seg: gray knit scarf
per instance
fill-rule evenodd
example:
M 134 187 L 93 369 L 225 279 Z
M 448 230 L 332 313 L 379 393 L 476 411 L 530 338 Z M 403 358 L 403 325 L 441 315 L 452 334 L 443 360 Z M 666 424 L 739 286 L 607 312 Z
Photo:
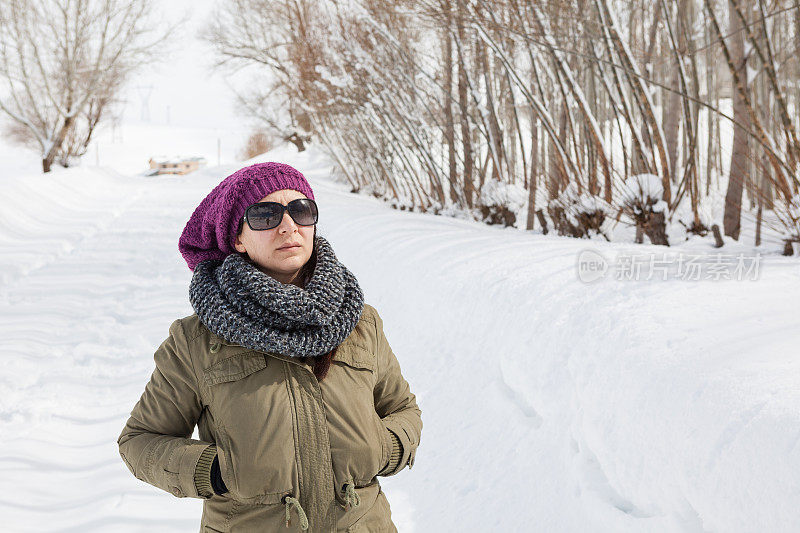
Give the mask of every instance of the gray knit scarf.
M 251 261 L 235 253 L 226 256 L 224 260 L 206 260 L 196 265 L 190 285 L 190 303 L 202 322 L 210 331 L 228 341 L 259 351 L 274 352 L 293 357 L 310 357 L 327 353 L 344 341 L 355 327 L 362 313 L 364 301 L 363 293 L 354 275 L 337 259 L 329 242 L 321 236 L 315 236 L 316 266 L 304 289 L 292 284 L 285 284 L 260 271 Z

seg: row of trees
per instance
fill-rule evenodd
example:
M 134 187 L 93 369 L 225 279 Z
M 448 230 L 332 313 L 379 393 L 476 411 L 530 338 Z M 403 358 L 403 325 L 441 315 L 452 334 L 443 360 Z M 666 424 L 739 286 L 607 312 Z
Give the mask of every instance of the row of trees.
M 742 216 L 756 216 L 758 242 L 763 224 L 775 229 L 791 251 L 791 242 L 800 242 L 798 107 L 800 100 L 800 8 L 788 0 L 670 0 L 642 1 L 590 0 L 536 2 L 528 0 L 230 0 L 221 5 L 204 35 L 218 50 L 220 65 L 251 66 L 270 76 L 239 96 L 244 108 L 286 139 L 319 139 L 353 187 L 389 199 L 396 207 L 436 212 L 463 212 L 493 223 L 516 224 L 515 214 L 527 200 L 526 228 L 551 225 L 562 235 L 608 234 L 609 225 L 621 220 L 636 225 L 638 241 L 646 234 L 653 243 L 667 244 L 667 222 L 681 222 L 690 233 L 705 234 L 713 221 L 708 214 L 713 198 L 725 195 L 724 233 L 738 239 Z

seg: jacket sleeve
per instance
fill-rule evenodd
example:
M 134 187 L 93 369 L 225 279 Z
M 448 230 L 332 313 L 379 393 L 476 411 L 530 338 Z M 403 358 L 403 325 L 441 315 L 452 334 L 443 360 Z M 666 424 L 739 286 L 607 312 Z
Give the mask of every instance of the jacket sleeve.
M 198 494 L 195 478 L 198 461 L 205 463 L 213 459 L 212 443 L 190 439 L 203 407 L 197 389 L 197 381 L 182 324 L 179 318 L 170 325 L 168 338 L 164 340 L 154 354 L 155 369 L 138 402 L 134 407 L 128 420 L 117 440 L 120 454 L 129 470 L 139 479 L 179 497 L 210 498 L 211 493 Z
M 393 433 L 400 442 L 402 450 L 399 462 L 395 468 L 391 468 L 392 460 L 387 470 L 380 473 L 381 477 L 395 475 L 407 465 L 412 468 L 416 451 L 420 441 L 422 427 L 421 412 L 416 402 L 416 397 L 410 390 L 409 385 L 402 375 L 398 361 L 390 347 L 384 332 L 382 320 L 376 311 L 377 344 L 377 370 L 378 376 L 374 392 L 375 407 L 386 428 Z

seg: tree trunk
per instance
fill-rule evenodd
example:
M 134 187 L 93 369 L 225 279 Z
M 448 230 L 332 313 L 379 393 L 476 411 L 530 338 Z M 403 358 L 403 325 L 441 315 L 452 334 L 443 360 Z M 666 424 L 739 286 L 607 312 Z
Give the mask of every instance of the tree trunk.
M 538 139 L 538 117 L 532 109 L 531 116 L 531 143 L 530 166 L 530 175 L 528 181 L 528 187 L 529 193 L 526 229 L 530 230 L 534 229 L 534 217 L 536 210 L 535 200 L 537 187 L 538 156 L 537 152 L 539 140 Z M 547 230 L 543 224 L 543 232 L 546 234 Z
M 463 187 L 466 204 L 471 208 L 474 204 L 473 161 L 471 134 L 468 113 L 468 87 L 466 67 L 465 63 L 466 58 L 459 56 L 458 67 L 458 79 L 457 83 L 462 144 L 464 163 Z M 464 2 L 458 1 L 457 6 L 457 31 L 459 43 L 463 46 L 465 42 L 464 35 Z
M 455 128 L 451 104 L 453 79 L 452 46 L 452 39 L 450 34 L 451 24 L 451 4 L 449 0 L 443 1 L 443 8 L 446 13 L 446 21 L 447 29 L 442 34 L 445 44 L 443 53 L 444 57 L 445 85 L 444 89 L 445 93 L 443 100 L 445 119 L 445 136 L 448 147 L 449 181 L 449 192 L 451 201 L 455 204 L 458 203 L 457 180 L 456 154 L 455 141 Z
M 667 93 L 666 97 L 669 103 L 663 109 L 662 113 L 664 125 L 664 131 L 667 144 L 669 165 L 673 170 L 673 180 L 677 177 L 676 165 L 678 157 L 679 136 L 679 130 L 681 113 L 678 112 L 682 105 L 681 96 L 677 90 L 681 86 L 680 81 L 680 73 L 676 58 L 671 65 L 672 71 L 671 82 L 671 88 L 676 90 L 675 91 Z
M 57 154 L 60 149 L 69 130 L 72 126 L 74 121 L 74 115 L 69 115 L 64 120 L 63 124 L 42 161 L 42 167 L 44 173 L 50 172 L 53 163 Z
M 552 146 L 548 150 L 550 154 L 549 163 L 549 181 L 548 192 L 550 200 L 556 198 L 563 188 L 568 183 L 569 179 L 559 159 L 556 154 L 556 148 Z M 566 140 L 567 114 L 564 101 L 559 108 L 559 122 L 558 139 L 563 145 Z
M 726 193 L 723 223 L 724 234 L 738 240 L 741 227 L 741 207 L 743 192 L 743 187 L 750 161 L 749 136 L 740 126 L 734 124 L 734 135 L 730 166 L 728 187 Z M 744 35 L 741 21 L 731 8 L 730 10 L 730 23 L 731 43 L 730 47 L 731 57 L 741 78 L 747 80 L 746 68 L 744 58 Z M 750 129 L 750 115 L 746 102 L 740 93 L 731 86 L 734 119 L 745 127 Z M 749 92 L 749 85 L 745 85 L 744 90 Z

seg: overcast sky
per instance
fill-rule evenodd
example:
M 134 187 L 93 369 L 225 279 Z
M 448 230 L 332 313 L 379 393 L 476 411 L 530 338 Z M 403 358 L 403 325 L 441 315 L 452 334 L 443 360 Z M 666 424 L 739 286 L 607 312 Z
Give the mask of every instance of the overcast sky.
M 148 93 L 147 104 L 150 121 L 156 124 L 169 124 L 177 126 L 233 128 L 247 126 L 246 118 L 235 115 L 234 106 L 235 97 L 225 81 L 233 78 L 223 72 L 211 70 L 214 54 L 213 49 L 197 37 L 198 30 L 208 21 L 213 5 L 218 2 L 211 0 L 175 1 L 155 0 L 155 7 L 163 13 L 167 20 L 178 21 L 184 13 L 189 17 L 188 22 L 176 32 L 172 43 L 161 64 L 140 70 L 130 81 L 125 92 L 124 120 L 139 120 L 142 116 L 143 101 Z M 241 74 L 234 79 L 240 80 L 247 79 Z

